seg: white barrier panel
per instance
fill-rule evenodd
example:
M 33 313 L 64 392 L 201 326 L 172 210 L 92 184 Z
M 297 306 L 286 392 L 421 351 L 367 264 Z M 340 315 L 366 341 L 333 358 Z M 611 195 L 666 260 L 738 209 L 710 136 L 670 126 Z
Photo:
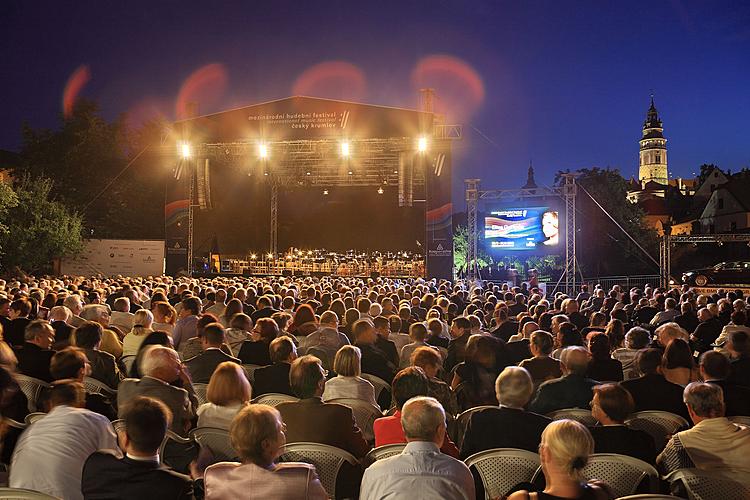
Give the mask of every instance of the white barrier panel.
M 99 274 L 107 276 L 121 275 L 126 276 L 159 276 L 163 274 L 164 268 L 165 249 L 163 240 L 125 240 L 103 239 L 84 240 L 84 249 L 77 257 L 62 259 L 61 264 L 61 274 L 89 276 Z

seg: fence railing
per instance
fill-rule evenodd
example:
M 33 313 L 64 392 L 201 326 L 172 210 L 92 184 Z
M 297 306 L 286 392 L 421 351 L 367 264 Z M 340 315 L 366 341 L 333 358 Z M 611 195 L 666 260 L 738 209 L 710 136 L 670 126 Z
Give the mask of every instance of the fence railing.
M 620 285 L 625 291 L 632 287 L 638 287 L 642 288 L 646 285 L 651 285 L 653 288 L 659 286 L 660 281 L 660 277 L 657 273 L 652 275 L 616 276 L 607 276 L 586 278 L 585 277 L 583 283 L 588 284 L 591 291 L 599 283 L 605 290 L 609 290 L 615 285 Z

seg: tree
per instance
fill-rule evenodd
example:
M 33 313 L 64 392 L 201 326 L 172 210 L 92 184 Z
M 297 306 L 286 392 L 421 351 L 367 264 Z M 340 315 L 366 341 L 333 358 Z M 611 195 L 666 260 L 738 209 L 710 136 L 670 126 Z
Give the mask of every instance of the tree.
M 458 225 L 454 227 L 453 236 L 454 267 L 457 274 L 465 274 L 468 268 L 467 256 L 468 254 L 468 229 L 462 225 Z M 477 259 L 477 265 L 482 270 L 492 264 L 492 259 L 479 245 Z
M 0 244 L 2 244 L 2 238 L 8 234 L 9 229 L 8 225 L 3 222 L 8 220 L 8 214 L 10 210 L 18 205 L 19 201 L 17 196 L 9 184 L 0 181 Z M 3 247 L 0 245 L 0 256 L 2 256 Z
M 63 203 L 50 199 L 53 184 L 50 179 L 42 177 L 33 178 L 28 173 L 15 180 L 14 193 L 18 203 L 7 218 L 7 231 L 0 235 L 0 247 L 4 252 L 0 261 L 0 266 L 5 273 L 17 268 L 33 273 L 48 271 L 53 259 L 73 255 L 82 249 L 82 219 L 80 215 L 69 210 Z
M 702 164 L 700 167 L 699 175 L 698 175 L 696 187 L 699 187 L 707 178 L 713 169 L 717 169 L 721 170 L 717 165 L 711 164 Z

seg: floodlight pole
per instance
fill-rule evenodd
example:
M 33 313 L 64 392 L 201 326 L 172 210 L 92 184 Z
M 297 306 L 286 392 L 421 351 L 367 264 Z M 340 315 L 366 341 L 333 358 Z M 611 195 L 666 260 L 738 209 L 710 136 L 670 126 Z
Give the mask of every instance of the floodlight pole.
M 275 258 L 278 252 L 278 183 L 272 180 L 270 202 L 270 249 L 269 251 Z
M 466 189 L 467 217 L 467 242 L 466 265 L 466 280 L 472 282 L 478 278 L 478 265 L 477 261 L 478 255 L 478 238 L 477 215 L 479 195 L 480 179 L 465 179 Z
M 186 162 L 189 173 L 188 227 L 187 256 L 188 257 L 187 268 L 187 273 L 192 278 L 194 269 L 194 261 L 193 257 L 194 247 L 194 205 L 196 168 L 197 162 L 193 162 L 191 157 L 184 160 Z
M 575 181 L 576 174 L 570 173 L 564 173 L 560 175 L 564 179 L 563 190 L 563 196 L 565 201 L 566 215 L 566 256 L 564 273 L 565 277 L 565 287 L 566 293 L 569 297 L 573 297 L 576 292 L 577 261 L 576 256 L 576 199 L 577 187 Z

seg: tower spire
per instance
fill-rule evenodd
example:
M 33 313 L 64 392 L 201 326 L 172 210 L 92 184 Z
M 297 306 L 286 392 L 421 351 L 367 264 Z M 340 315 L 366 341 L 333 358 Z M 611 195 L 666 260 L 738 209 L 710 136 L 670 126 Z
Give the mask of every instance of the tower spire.
M 653 89 L 650 94 L 650 105 L 643 125 L 642 136 L 640 143 L 640 151 L 639 180 L 644 184 L 650 181 L 654 181 L 660 184 L 668 184 L 667 158 L 666 141 L 663 134 L 663 125 L 655 105 Z
M 526 184 L 521 189 L 535 189 L 538 187 L 535 181 L 534 175 L 534 171 L 533 166 L 531 160 L 530 160 L 528 169 L 527 174 L 527 179 Z

